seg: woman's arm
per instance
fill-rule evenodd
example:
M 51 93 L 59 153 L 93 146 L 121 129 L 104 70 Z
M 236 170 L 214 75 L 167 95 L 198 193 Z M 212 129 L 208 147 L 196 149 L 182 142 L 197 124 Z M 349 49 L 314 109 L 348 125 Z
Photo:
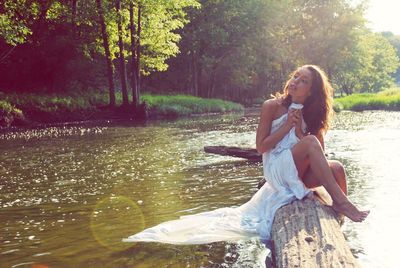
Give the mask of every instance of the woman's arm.
M 264 102 L 262 106 L 259 124 L 257 129 L 256 140 L 256 147 L 257 151 L 261 154 L 272 149 L 290 130 L 293 126 L 293 116 L 289 116 L 287 122 L 280 127 L 277 131 L 272 134 L 270 134 L 273 117 L 278 106 L 277 100 L 272 99 Z

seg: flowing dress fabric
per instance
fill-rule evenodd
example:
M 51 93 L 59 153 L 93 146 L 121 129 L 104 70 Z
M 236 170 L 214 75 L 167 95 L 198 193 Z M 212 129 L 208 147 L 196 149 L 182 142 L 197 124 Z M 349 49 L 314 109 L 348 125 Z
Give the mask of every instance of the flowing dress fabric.
M 296 199 L 302 199 L 311 191 L 304 186 L 300 179 L 292 156 L 291 149 L 299 140 L 295 134 L 295 130 L 293 127 L 288 134 L 271 150 L 262 155 L 263 161 L 264 175 L 266 182 L 255 194 L 249 201 L 238 207 L 232 207 L 222 208 L 211 211 L 180 217 L 180 219 L 165 222 L 153 227 L 146 229 L 141 232 L 123 239 L 124 242 L 157 242 L 173 244 L 203 244 L 220 241 L 234 241 L 258 237 L 263 241 L 269 240 L 273 221 L 275 213 L 279 208 L 291 202 Z M 287 119 L 287 114 L 285 114 L 272 122 L 271 133 L 275 132 L 278 129 L 284 124 Z M 305 130 L 305 124 L 303 120 L 302 127 Z

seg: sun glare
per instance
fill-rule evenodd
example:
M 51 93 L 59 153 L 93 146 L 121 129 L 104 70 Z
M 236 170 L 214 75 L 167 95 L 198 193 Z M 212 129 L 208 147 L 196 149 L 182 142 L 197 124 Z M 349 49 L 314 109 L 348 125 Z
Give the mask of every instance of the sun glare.
M 383 31 L 390 31 L 397 35 L 400 35 L 400 23 L 399 15 L 400 5 L 400 1 L 396 0 L 369 0 L 368 8 L 366 12 L 366 18 L 370 22 L 366 25 L 374 31 L 380 32 Z

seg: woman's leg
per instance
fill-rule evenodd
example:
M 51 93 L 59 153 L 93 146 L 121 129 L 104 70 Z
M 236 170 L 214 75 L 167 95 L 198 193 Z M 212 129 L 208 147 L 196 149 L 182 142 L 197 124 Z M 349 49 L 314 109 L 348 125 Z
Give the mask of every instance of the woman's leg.
M 331 171 L 332 172 L 336 182 L 341 189 L 346 196 L 347 194 L 347 183 L 345 170 L 343 166 L 339 161 L 333 160 L 327 160 Z M 308 166 L 303 165 L 305 161 L 301 163 L 298 163 L 298 165 L 302 169 L 306 169 L 306 172 L 302 173 L 302 176 L 300 176 L 304 183 L 307 188 L 314 188 L 322 185 L 320 181 L 314 172 L 313 172 L 308 163 Z
M 343 166 L 339 161 L 333 161 L 335 160 L 331 161 L 328 161 L 330 167 L 333 174 L 338 185 L 341 189 L 343 193 L 347 196 L 347 182 L 345 170 Z
M 296 164 L 299 172 L 299 176 L 307 188 L 314 188 L 322 185 L 315 174 L 311 169 L 309 165 L 309 161 L 305 161 Z M 339 161 L 333 160 L 328 160 L 328 163 L 337 183 L 342 190 L 345 195 L 347 195 L 347 184 L 345 170 L 343 166 Z M 265 178 L 262 178 L 258 183 L 257 188 L 260 189 L 266 182 Z
M 348 217 L 354 221 L 363 221 L 370 211 L 360 211 L 350 202 L 336 180 L 321 147 L 320 143 L 316 137 L 312 135 L 309 135 L 304 138 L 292 148 L 292 154 L 300 177 L 304 176 L 307 171 L 307 163 L 318 180 L 322 186 L 323 185 L 333 199 L 333 208 L 337 211 Z M 304 182 L 307 186 L 307 181 Z

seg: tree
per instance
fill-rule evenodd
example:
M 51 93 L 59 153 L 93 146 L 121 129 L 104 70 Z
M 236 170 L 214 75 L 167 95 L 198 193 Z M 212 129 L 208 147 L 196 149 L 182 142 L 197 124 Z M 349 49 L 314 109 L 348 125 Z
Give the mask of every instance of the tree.
M 364 29 L 358 32 L 358 36 L 353 45 L 342 51 L 341 61 L 337 63 L 334 70 L 333 81 L 338 87 L 340 91 L 349 94 L 356 92 L 377 92 L 389 87 L 393 84 L 393 79 L 392 74 L 399 68 L 399 61 L 394 48 L 381 34 L 373 33 Z
M 180 45 L 182 53 L 177 58 L 170 61 L 171 67 L 165 76 L 159 74 L 155 77 L 162 77 L 163 81 L 167 80 L 170 86 L 188 93 L 205 97 L 221 96 L 226 93 L 230 96 L 239 96 L 231 91 L 245 89 L 236 83 L 234 88 L 227 89 L 236 81 L 240 81 L 247 85 L 251 83 L 249 78 L 254 72 L 256 55 L 252 54 L 256 47 L 265 46 L 262 42 L 266 39 L 259 38 L 269 25 L 282 22 L 278 17 L 275 7 L 282 5 L 276 1 L 249 0 L 245 1 L 223 1 L 213 0 L 211 1 L 201 1 L 203 7 L 198 10 L 190 10 L 189 17 L 190 23 L 181 30 L 182 38 Z M 157 80 L 153 80 L 157 87 L 162 86 L 158 84 Z M 241 72 L 234 70 L 240 68 Z
M 362 36 L 358 36 L 358 37 L 351 45 L 346 47 L 341 50 L 339 58 L 336 64 L 332 70 L 333 74 L 331 78 L 335 88 L 339 91 L 342 96 L 344 92 L 347 95 L 353 94 L 355 90 L 356 91 L 360 91 L 361 88 L 360 83 L 361 79 L 366 71 L 370 68 L 370 64 L 372 63 L 372 56 L 368 49 L 368 44 L 359 40 Z
M 121 4 L 121 0 L 115 0 L 115 5 L 117 16 L 118 39 L 119 54 L 120 74 L 122 97 L 122 105 L 126 107 L 127 106 L 129 105 L 128 92 L 127 88 L 126 71 L 125 63 L 124 48 L 123 35 L 123 31 L 122 27 L 123 27 Z
M 139 91 L 140 72 L 139 68 L 140 64 L 139 62 L 140 56 L 140 43 L 141 23 L 140 18 L 141 16 L 140 7 L 138 7 L 138 21 L 137 23 L 138 27 L 137 32 L 134 20 L 134 5 L 132 1 L 129 4 L 129 24 L 131 43 L 131 74 L 132 98 L 133 105 L 135 110 L 137 110 L 140 103 L 140 89 Z
M 117 38 L 119 53 L 118 51 L 120 66 L 120 76 L 123 77 L 125 72 L 123 66 L 125 66 L 125 54 L 130 55 L 131 63 L 130 65 L 131 71 L 130 79 L 133 93 L 133 103 L 136 108 L 140 101 L 140 93 L 141 75 L 147 75 L 157 70 L 160 71 L 166 70 L 168 66 L 166 60 L 171 57 L 176 55 L 179 51 L 177 44 L 180 38 L 180 34 L 174 33 L 177 29 L 181 28 L 188 22 L 186 18 L 186 9 L 192 7 L 197 7 L 198 3 L 194 0 L 151 0 L 141 1 L 129 0 L 123 1 L 119 0 L 115 0 L 120 7 L 116 9 L 118 15 L 114 17 L 110 9 L 109 11 L 108 32 L 117 32 L 119 36 L 111 35 L 110 37 L 112 45 Z M 124 104 L 127 104 L 124 87 L 126 78 L 122 78 L 121 83 L 123 94 Z M 110 51 L 116 51 L 116 48 L 112 47 Z
M 391 32 L 382 32 L 382 34 L 391 44 L 396 50 L 397 57 L 400 58 L 400 35 L 395 35 Z M 393 77 L 394 77 L 398 84 L 399 82 L 400 84 L 400 67 L 399 67 Z
M 95 32 L 97 36 L 97 28 L 93 26 L 93 21 L 97 21 L 96 10 L 89 1 L 79 1 L 75 4 L 68 0 L 20 0 L 16 1 L 1 1 L 0 6 L 7 9 L 0 11 L 0 17 L 7 16 L 10 20 L 6 25 L 16 33 L 22 28 L 30 32 L 17 43 L 5 43 L 10 39 L 7 35 L 0 39 L 0 51 L 6 57 L 2 57 L 0 84 L 2 90 L 15 91 L 35 91 L 60 92 L 72 89 L 76 91 L 99 87 L 102 82 L 102 76 L 97 74 L 102 66 L 98 64 L 97 59 L 98 54 L 94 53 Z
M 330 77 L 333 73 L 332 69 L 340 58 L 342 50 L 349 46 L 355 41 L 354 37 L 353 30 L 363 26 L 365 22 L 363 15 L 365 11 L 365 7 L 362 3 L 353 7 L 348 1 L 338 0 L 323 1 L 317 0 L 302 0 L 295 3 L 293 13 L 288 16 L 295 16 L 292 27 L 296 29 L 290 38 L 290 42 L 293 47 L 291 50 L 294 52 L 295 57 L 303 63 L 310 63 L 320 65 Z
M 179 51 L 176 43 L 179 41 L 180 36 L 173 32 L 177 29 L 182 28 L 187 21 L 185 9 L 189 7 L 195 7 L 199 4 L 194 0 L 187 0 L 183 1 L 173 0 L 151 0 L 145 1 L 139 0 L 137 1 L 131 0 L 126 2 L 124 7 L 129 10 L 129 24 L 125 24 L 124 29 L 129 29 L 130 39 L 130 51 L 127 52 L 131 55 L 131 73 L 130 78 L 132 90 L 133 105 L 137 111 L 140 101 L 141 74 L 147 75 L 156 70 L 160 71 L 165 70 L 168 66 L 165 62 L 170 57 L 176 55 Z
M 115 89 L 113 77 L 113 68 L 110 50 L 109 40 L 105 21 L 102 0 L 96 0 L 97 12 L 98 12 L 99 20 L 99 24 L 100 24 L 103 43 L 103 47 L 105 52 L 105 57 L 107 69 L 107 73 L 109 88 L 109 105 L 114 108 L 116 103 L 115 98 Z
M 220 97 L 242 102 L 251 102 L 256 99 L 267 98 L 273 93 L 280 90 L 290 71 L 302 64 L 311 63 L 321 65 L 332 77 L 336 64 L 340 62 L 343 55 L 342 51 L 351 46 L 355 39 L 353 30 L 362 27 L 364 23 L 363 14 L 364 9 L 363 5 L 353 7 L 343 0 L 322 1 L 318 0 L 296 1 L 291 0 L 277 1 L 252 0 L 227 2 L 214 0 L 215 1 L 202 1 L 202 8 L 198 10 L 193 10 L 189 12 L 190 23 L 182 30 L 181 53 L 176 59 L 170 60 L 171 67 L 165 75 L 160 73 L 152 76 L 149 82 L 152 87 L 158 87 L 165 91 L 167 87 L 184 92 L 205 97 Z
M 380 91 L 389 87 L 392 85 L 394 80 L 392 76 L 395 73 L 399 66 L 399 58 L 397 57 L 395 48 L 391 45 L 387 39 L 378 33 L 371 33 L 363 36 L 362 42 L 368 43 L 368 50 L 370 54 L 370 64 L 366 63 L 366 70 L 361 78 L 361 92 L 375 92 Z
M 6 43 L 12 46 L 26 42 L 26 41 L 32 33 L 28 23 L 28 15 L 31 15 L 33 17 L 34 12 L 37 8 L 33 7 L 33 5 L 29 5 L 25 0 L 19 0 L 15 1 L 0 1 L 0 36 L 4 39 Z

